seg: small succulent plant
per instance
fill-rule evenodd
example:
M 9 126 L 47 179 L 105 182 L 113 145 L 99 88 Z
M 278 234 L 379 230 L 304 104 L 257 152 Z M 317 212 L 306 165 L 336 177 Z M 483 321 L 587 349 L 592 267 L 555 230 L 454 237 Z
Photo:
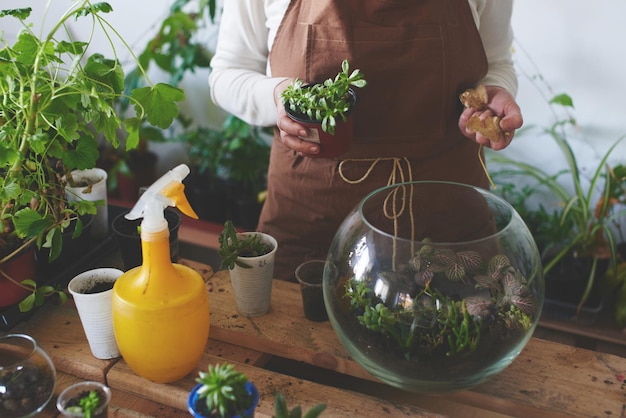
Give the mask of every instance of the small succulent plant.
M 339 118 L 346 120 L 346 114 L 353 105 L 352 98 L 349 92 L 352 87 L 362 88 L 366 86 L 367 82 L 359 69 L 355 69 L 350 73 L 348 60 L 344 60 L 341 67 L 342 69 L 334 78 L 330 78 L 321 83 L 309 84 L 305 85 L 302 80 L 297 79 L 282 92 L 281 96 L 287 109 L 297 116 L 321 122 L 322 131 L 334 134 L 336 123 Z

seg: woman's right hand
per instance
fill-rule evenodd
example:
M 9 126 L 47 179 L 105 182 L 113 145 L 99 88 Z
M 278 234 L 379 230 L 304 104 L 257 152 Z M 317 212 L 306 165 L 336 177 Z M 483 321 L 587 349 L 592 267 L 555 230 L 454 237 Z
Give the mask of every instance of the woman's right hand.
M 294 79 L 286 79 L 276 86 L 274 90 L 274 95 L 277 111 L 277 127 L 279 131 L 279 139 L 284 146 L 296 152 L 301 156 L 315 156 L 320 152 L 320 148 L 318 144 L 300 139 L 300 137 L 307 137 L 309 134 L 307 128 L 289 117 L 286 112 L 280 96 L 282 92 Z

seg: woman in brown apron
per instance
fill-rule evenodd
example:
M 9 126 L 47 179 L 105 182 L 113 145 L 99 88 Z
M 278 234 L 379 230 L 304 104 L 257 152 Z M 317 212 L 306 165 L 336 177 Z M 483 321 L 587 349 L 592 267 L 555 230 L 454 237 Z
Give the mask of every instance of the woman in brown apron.
M 463 110 L 458 98 L 461 92 L 477 83 L 487 73 L 487 59 L 468 2 L 460 0 L 293 0 L 289 4 L 272 45 L 269 60 L 273 77 L 299 78 L 307 82 L 321 81 L 336 74 L 343 59 L 348 59 L 352 67 L 361 69 L 369 84 L 358 92 L 359 104 L 354 116 L 355 136 L 351 149 L 339 159 L 311 158 L 307 156 L 310 144 L 296 138 L 301 126 L 288 119 L 279 102 L 276 133 L 272 147 L 268 177 L 268 197 L 263 209 L 258 229 L 274 236 L 279 242 L 275 271 L 276 278 L 292 280 L 296 266 L 306 260 L 325 257 L 336 231 L 349 212 L 370 192 L 391 183 L 414 180 L 446 180 L 488 187 L 488 182 L 479 158 L 481 137 L 471 142 L 459 130 L 459 118 Z M 521 116 L 513 98 L 501 88 L 510 113 L 519 116 L 502 129 L 512 131 L 521 125 Z M 513 135 L 509 135 L 498 147 L 506 146 Z M 286 86 L 286 82 L 275 89 L 276 96 Z M 505 109 L 493 109 L 506 117 Z

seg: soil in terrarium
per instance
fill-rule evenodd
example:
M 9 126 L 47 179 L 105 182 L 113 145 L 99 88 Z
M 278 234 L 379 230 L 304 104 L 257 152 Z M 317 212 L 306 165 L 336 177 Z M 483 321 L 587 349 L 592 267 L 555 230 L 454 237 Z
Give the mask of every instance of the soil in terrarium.
M 53 376 L 50 372 L 39 367 L 30 361 L 24 361 L 20 358 L 10 358 L 4 353 L 0 362 L 0 367 L 5 367 L 18 362 L 23 361 L 21 367 L 3 371 L 0 371 L 0 417 L 16 417 L 29 415 L 48 401 L 54 389 L 55 382 Z
M 524 342 L 529 330 L 536 321 L 537 303 L 530 287 L 531 281 L 526 280 L 518 270 L 511 266 L 507 257 L 499 255 L 494 257 L 484 266 L 470 253 L 460 255 L 468 258 L 466 267 L 436 265 L 437 256 L 424 263 L 414 260 L 396 272 L 382 270 L 360 280 L 344 277 L 337 282 L 337 294 L 345 294 L 336 301 L 338 312 L 344 313 L 339 320 L 343 321 L 343 331 L 359 350 L 367 350 L 366 357 L 381 367 L 399 374 L 406 374 L 408 370 L 419 370 L 418 380 L 442 381 L 478 373 L 493 365 Z M 386 282 L 385 300 L 381 299 L 373 290 L 375 282 Z M 441 258 L 450 259 L 448 254 L 440 254 Z

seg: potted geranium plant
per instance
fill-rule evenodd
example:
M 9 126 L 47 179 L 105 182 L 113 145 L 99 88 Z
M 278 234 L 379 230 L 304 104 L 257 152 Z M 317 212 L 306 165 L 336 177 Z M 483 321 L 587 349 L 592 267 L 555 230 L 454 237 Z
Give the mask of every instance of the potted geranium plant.
M 279 244 L 271 235 L 259 232 L 246 232 L 238 233 L 232 221 L 228 219 L 225 223 L 223 230 L 218 238 L 220 246 L 218 252 L 222 259 L 220 269 L 228 268 L 235 296 L 238 312 L 246 316 L 257 316 L 267 313 L 270 308 L 275 254 Z
M 0 269 L 5 272 L 6 263 L 35 245 L 49 248 L 49 262 L 58 257 L 62 247 L 62 232 L 72 224 L 76 236 L 82 233 L 81 216 L 96 213 L 96 204 L 84 200 L 68 203 L 63 177 L 72 171 L 93 168 L 99 155 L 96 132 L 115 147 L 119 146 L 118 130 L 123 127 L 126 133 L 125 143 L 128 150 L 136 147 L 139 141 L 139 128 L 143 121 L 161 128 L 168 127 L 179 112 L 176 103 L 184 99 L 183 91 L 166 84 L 153 84 L 133 90 L 128 96 L 134 111 L 128 116 L 118 115 L 114 106 L 116 100 L 124 96 L 124 72 L 111 43 L 113 58 L 108 58 L 99 53 L 89 53 L 90 40 L 63 40 L 63 35 L 72 33 L 66 25 L 70 19 L 91 19 L 94 30 L 105 30 L 107 39 L 119 38 L 130 49 L 121 37 L 102 15 L 112 11 L 110 4 L 79 0 L 51 26 L 50 31 L 40 38 L 28 21 L 32 8 L 0 10 L 0 17 L 19 19 L 23 28 L 13 45 L 1 38 L 0 91 L 4 99 L 0 103 L 0 210 L 2 226 L 0 230 Z M 4 274 L 0 280 L 8 279 L 31 295 L 24 308 L 41 303 L 43 295 L 32 280 L 32 275 L 24 278 L 29 284 L 19 284 L 23 279 Z
M 309 127 L 309 136 L 303 139 L 320 143 L 320 150 L 319 157 L 336 157 L 348 150 L 352 141 L 352 119 L 348 117 L 357 104 L 357 97 L 353 87 L 360 88 L 365 87 L 367 83 L 362 72 L 358 68 L 350 72 L 349 62 L 345 59 L 341 65 L 341 70 L 334 78 L 330 78 L 320 83 L 306 84 L 298 78 L 284 90 L 281 94 L 285 109 L 289 117 Z
M 245 374 L 235 369 L 233 364 L 225 362 L 221 364 L 209 365 L 207 372 L 199 371 L 199 377 L 195 379 L 198 383 L 189 394 L 187 405 L 190 413 L 197 418 L 227 418 L 234 417 L 249 418 L 254 416 L 254 411 L 259 399 L 258 390 Z

